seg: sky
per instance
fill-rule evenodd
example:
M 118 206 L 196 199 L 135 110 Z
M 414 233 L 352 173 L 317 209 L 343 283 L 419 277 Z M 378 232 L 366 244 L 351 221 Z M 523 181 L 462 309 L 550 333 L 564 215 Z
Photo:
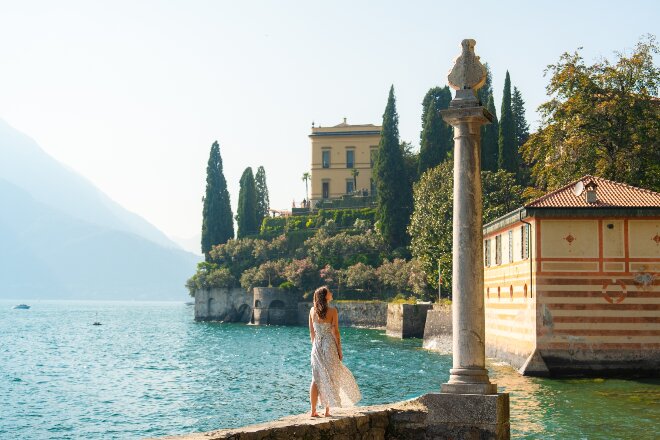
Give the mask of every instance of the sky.
M 187 238 L 199 235 L 207 158 L 213 141 L 219 141 L 232 204 L 236 208 L 239 178 L 246 167 L 265 166 L 272 208 L 287 208 L 306 197 L 302 174 L 310 169 L 310 132 L 312 122 L 325 126 L 339 124 L 345 116 L 349 123 L 381 123 L 390 84 L 395 86 L 401 139 L 419 145 L 421 102 L 428 88 L 446 85 L 446 76 L 464 38 L 476 39 L 476 53 L 491 66 L 498 113 L 505 73 L 508 68 L 513 85 L 519 88 L 526 103 L 527 118 L 533 128 L 538 125 L 537 107 L 546 100 L 544 69 L 563 53 L 581 47 L 587 62 L 632 48 L 644 33 L 660 34 L 660 2 L 656 1 L 473 1 L 469 2 L 423 1 L 157 1 L 8 1 L 0 0 L 0 118 L 34 138 L 50 155 L 82 174 L 120 204 L 148 220 L 171 237 Z

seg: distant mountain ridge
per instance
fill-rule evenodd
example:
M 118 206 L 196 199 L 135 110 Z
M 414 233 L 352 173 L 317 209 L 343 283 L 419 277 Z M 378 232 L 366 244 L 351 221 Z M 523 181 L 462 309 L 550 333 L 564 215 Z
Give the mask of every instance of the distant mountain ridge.
M 124 209 L 84 178 L 49 156 L 32 140 L 0 120 L 0 298 L 17 298 L 136 299 L 185 299 L 185 281 L 193 272 L 200 257 L 184 251 L 155 227 L 137 215 Z
M 13 128 L 0 118 L 0 177 L 28 192 L 35 200 L 55 208 L 77 218 L 102 226 L 133 233 L 166 247 L 181 248 L 178 244 L 168 238 L 165 234 L 136 214 L 125 209 L 97 188 L 85 178 L 50 156 L 31 138 Z

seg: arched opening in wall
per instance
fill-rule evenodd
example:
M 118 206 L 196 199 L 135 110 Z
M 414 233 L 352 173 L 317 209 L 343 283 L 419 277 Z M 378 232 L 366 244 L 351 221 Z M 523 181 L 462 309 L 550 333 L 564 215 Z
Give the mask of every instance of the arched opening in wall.
M 213 311 L 213 298 L 209 298 L 207 302 L 207 317 L 210 318 L 212 317 Z
M 499 285 L 497 289 L 497 295 L 499 301 L 501 298 L 501 288 Z
M 284 302 L 280 300 L 275 300 L 270 303 L 268 310 L 268 319 L 267 324 L 272 325 L 286 325 L 286 307 Z
M 260 308 L 261 306 L 261 301 L 259 300 L 255 300 L 255 301 L 254 307 L 256 308 Z
M 251 316 L 251 312 L 250 307 L 246 304 L 242 304 L 238 309 L 237 318 L 239 323 L 240 322 L 247 322 L 249 321 Z
M 528 289 L 527 284 L 525 284 L 523 289 L 524 293 L 524 297 L 526 300 L 528 293 Z
M 510 285 L 510 299 L 513 300 L 514 293 L 514 289 L 512 285 Z

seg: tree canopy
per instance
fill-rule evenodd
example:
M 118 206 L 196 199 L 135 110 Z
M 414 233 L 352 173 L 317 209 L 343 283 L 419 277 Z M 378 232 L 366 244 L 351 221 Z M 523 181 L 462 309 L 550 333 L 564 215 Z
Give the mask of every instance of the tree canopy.
M 244 171 L 240 180 L 240 185 L 238 205 L 236 218 L 238 227 L 237 236 L 241 238 L 251 234 L 258 232 L 257 219 L 257 204 L 255 180 L 251 167 L 247 167 Z
M 398 119 L 393 86 L 389 90 L 389 95 L 383 118 L 381 138 L 377 155 L 374 172 L 377 189 L 377 212 L 380 232 L 390 247 L 394 248 L 405 246 L 407 242 L 407 236 L 406 231 L 412 206 L 411 191 L 408 185 L 400 185 L 407 180 L 402 148 L 399 142 Z
M 258 230 L 262 223 L 263 219 L 269 215 L 270 206 L 268 189 L 266 181 L 266 175 L 264 167 L 260 166 L 257 171 L 255 178 L 256 202 L 256 225 Z
M 508 70 L 506 73 L 499 124 L 499 135 L 498 144 L 499 148 L 498 163 L 498 169 L 502 169 L 516 174 L 518 170 L 517 151 L 515 135 L 515 123 L 512 109 L 511 82 Z
M 557 63 L 549 65 L 545 73 L 551 75 L 546 90 L 550 99 L 538 108 L 542 118 L 540 127 L 522 147 L 523 156 L 531 166 L 531 174 L 536 187 L 545 190 L 555 189 L 586 174 L 590 174 L 633 185 L 660 191 L 660 101 L 657 96 L 660 83 L 660 69 L 654 63 L 653 56 L 660 51 L 654 36 L 646 36 L 641 39 L 630 54 L 615 52 L 615 60 L 603 59 L 588 65 L 579 51 L 562 54 Z
M 452 98 L 449 88 L 446 86 L 442 88 L 438 87 L 431 88 L 427 93 L 423 101 L 422 123 L 422 127 L 420 143 L 419 162 L 417 175 L 421 175 L 424 171 L 437 165 L 447 158 L 452 149 L 452 138 L 453 134 L 452 127 L 445 123 L 440 114 L 440 110 L 447 109 Z
M 225 243 L 234 236 L 233 219 L 233 215 L 231 210 L 230 199 L 225 178 L 223 172 L 223 166 L 219 148 L 219 144 L 216 140 L 212 145 L 207 166 L 206 187 L 205 195 L 203 199 L 203 211 L 201 245 L 202 252 L 208 261 L 208 255 L 214 245 Z

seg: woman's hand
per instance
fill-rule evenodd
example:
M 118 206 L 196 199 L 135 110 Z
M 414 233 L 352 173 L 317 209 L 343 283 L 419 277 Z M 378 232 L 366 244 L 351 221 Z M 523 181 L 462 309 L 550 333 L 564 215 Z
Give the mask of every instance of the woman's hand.
M 343 359 L 343 354 L 341 349 L 340 348 L 338 352 L 339 360 L 342 361 Z

